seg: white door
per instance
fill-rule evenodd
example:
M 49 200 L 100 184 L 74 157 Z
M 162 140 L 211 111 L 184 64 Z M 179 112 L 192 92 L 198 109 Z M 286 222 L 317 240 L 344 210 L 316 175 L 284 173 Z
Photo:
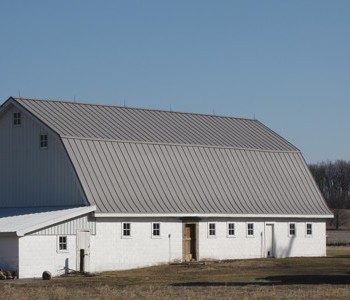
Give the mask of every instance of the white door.
M 273 245 L 274 242 L 273 237 L 273 229 L 274 229 L 272 224 L 266 224 L 265 231 L 265 246 L 266 252 L 265 256 L 268 257 L 274 257 L 273 248 L 274 248 Z
M 78 231 L 77 234 L 77 270 L 81 272 L 89 272 L 90 268 L 90 232 L 88 231 Z

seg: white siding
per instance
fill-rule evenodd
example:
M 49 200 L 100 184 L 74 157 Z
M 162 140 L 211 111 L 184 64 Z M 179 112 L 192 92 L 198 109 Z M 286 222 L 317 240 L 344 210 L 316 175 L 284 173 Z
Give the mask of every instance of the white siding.
M 86 230 L 90 231 L 93 236 L 96 232 L 96 224 L 95 220 L 90 217 L 86 215 L 79 218 L 77 218 L 52 226 L 43 229 L 35 232 L 31 233 L 31 235 L 74 235 L 76 234 L 78 230 Z
M 84 197 L 81 187 L 60 139 L 57 135 L 50 131 L 23 111 L 21 111 L 22 119 L 22 125 L 15 127 L 12 123 L 12 115 L 19 110 L 12 106 L 0 119 L 0 179 L 1 201 L 0 207 L 13 207 L 56 206 L 81 205 L 86 203 Z M 39 144 L 39 138 L 40 134 L 48 134 L 49 144 L 48 149 L 40 149 Z
M 16 237 L 0 237 L 0 269 L 2 269 L 8 271 L 18 271 L 18 257 L 19 253 L 18 248 L 18 238 Z

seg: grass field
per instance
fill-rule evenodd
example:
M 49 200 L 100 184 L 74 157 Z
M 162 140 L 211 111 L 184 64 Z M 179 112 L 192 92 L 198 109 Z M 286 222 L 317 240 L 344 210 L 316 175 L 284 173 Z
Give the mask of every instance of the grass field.
M 328 249 L 328 256 L 324 258 L 300 258 L 237 260 L 194 265 L 166 265 L 134 270 L 114 272 L 107 272 L 88 277 L 78 276 L 54 278 L 50 281 L 43 281 L 38 279 L 7 281 L 0 281 L 0 299 L 7 299 L 147 299 L 287 299 L 350 299 L 350 247 L 336 247 Z

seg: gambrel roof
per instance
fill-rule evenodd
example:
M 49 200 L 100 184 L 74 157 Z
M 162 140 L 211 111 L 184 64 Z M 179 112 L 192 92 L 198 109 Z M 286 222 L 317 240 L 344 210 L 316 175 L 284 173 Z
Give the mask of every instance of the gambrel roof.
M 299 216 L 330 217 L 331 213 L 317 187 L 299 150 L 284 139 L 257 120 L 197 114 L 68 102 L 17 98 L 8 99 L 23 108 L 59 135 L 78 176 L 89 203 L 97 206 L 97 213 L 134 215 L 184 215 L 198 216 L 202 215 L 233 216 Z

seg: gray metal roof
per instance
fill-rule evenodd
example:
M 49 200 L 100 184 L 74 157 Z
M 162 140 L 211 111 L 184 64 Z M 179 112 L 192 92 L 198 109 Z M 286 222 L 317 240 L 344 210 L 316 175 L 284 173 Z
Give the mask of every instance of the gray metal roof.
M 47 207 L 25 208 L 10 208 L 0 209 L 0 235 L 13 234 L 18 236 L 22 236 L 30 232 L 61 222 L 89 213 L 95 210 L 96 206 L 90 206 L 88 207 L 71 207 L 67 208 L 59 207 Z
M 62 136 L 95 138 L 128 141 L 136 141 L 181 144 L 225 146 L 239 148 L 290 151 L 298 151 L 294 146 L 258 121 L 256 120 L 188 113 L 184 113 L 145 109 L 140 109 L 112 106 L 87 104 L 58 101 L 38 100 L 19 98 L 15 98 L 16 101 Z
M 140 213 L 178 213 L 219 214 L 279 214 L 300 215 L 331 214 L 315 184 L 300 153 L 296 152 L 255 151 L 218 147 L 209 147 L 108 141 L 71 138 L 64 138 L 63 141 L 81 180 L 89 201 L 97 206 L 97 212 Z
M 59 134 L 76 171 L 90 204 L 97 205 L 97 213 L 136 214 L 180 214 L 257 215 L 330 216 L 331 214 L 322 197 L 299 150 L 278 135 L 256 120 L 151 110 L 135 109 L 121 107 L 16 98 L 8 99 L 21 106 Z

